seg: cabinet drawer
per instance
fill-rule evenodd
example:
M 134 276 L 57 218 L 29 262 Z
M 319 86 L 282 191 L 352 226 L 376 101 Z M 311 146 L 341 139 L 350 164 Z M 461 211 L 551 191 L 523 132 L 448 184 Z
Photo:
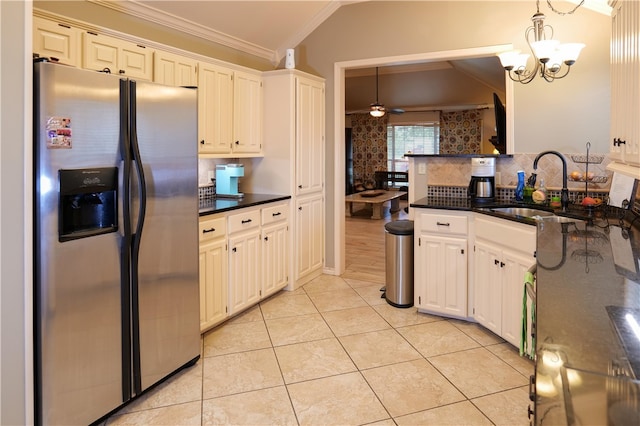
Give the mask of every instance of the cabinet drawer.
M 288 219 L 289 208 L 287 203 L 275 205 L 274 206 L 266 207 L 262 209 L 262 225 L 266 225 L 280 221 L 284 221 Z
M 256 209 L 228 216 L 229 232 L 230 234 L 260 226 L 260 210 Z
M 444 214 L 422 213 L 420 217 L 421 230 L 430 232 L 434 232 L 446 234 L 453 234 L 466 235 L 468 232 L 468 221 L 466 216 L 460 216 Z
M 221 237 L 224 237 L 226 234 L 226 223 L 224 217 L 219 217 L 212 219 L 200 219 L 199 226 L 199 238 L 200 242 L 211 240 Z

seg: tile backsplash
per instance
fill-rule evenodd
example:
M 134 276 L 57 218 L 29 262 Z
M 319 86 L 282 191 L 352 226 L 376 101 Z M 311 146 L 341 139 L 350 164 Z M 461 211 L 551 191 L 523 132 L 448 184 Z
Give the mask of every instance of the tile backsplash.
M 427 166 L 428 170 L 427 179 L 428 186 L 453 187 L 464 187 L 468 185 L 471 173 L 471 163 L 470 158 L 449 157 L 429 157 Z M 496 186 L 498 191 L 502 188 L 511 188 L 516 187 L 517 171 L 524 170 L 527 178 L 533 171 L 533 162 L 538 153 L 519 153 L 509 157 L 501 157 L 496 159 Z M 543 178 L 547 189 L 562 189 L 562 163 L 555 155 L 546 155 L 539 160 L 537 171 L 537 183 Z M 589 191 L 608 191 L 613 173 L 605 169 L 609 161 L 608 155 L 594 154 L 590 156 L 597 160 L 602 159 L 599 164 L 590 163 L 587 169 L 606 183 L 589 183 Z M 580 159 L 570 154 L 563 154 L 567 162 L 567 172 L 578 171 L 584 174 L 587 164 L 579 162 L 574 162 L 572 158 Z M 575 182 L 568 179 L 568 187 L 570 191 L 585 191 L 585 182 Z

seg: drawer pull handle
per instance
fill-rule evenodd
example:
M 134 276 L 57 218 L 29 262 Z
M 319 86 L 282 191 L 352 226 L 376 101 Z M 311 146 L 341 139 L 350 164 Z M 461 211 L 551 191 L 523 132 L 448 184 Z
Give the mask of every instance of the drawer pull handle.
M 450 226 L 450 223 L 440 222 L 435 223 L 438 225 L 436 226 L 448 226 L 446 227 Z
M 275 213 L 272 214 L 273 217 L 281 215 L 281 212 L 277 212 Z
M 494 260 L 494 265 L 498 265 L 500 263 L 499 260 L 495 259 Z
M 205 229 L 202 231 L 204 235 L 205 232 L 206 233 L 215 232 L 215 228 L 208 228 L 210 229 Z
M 241 223 L 244 224 L 252 222 L 252 220 L 250 219 L 246 219 L 248 220 L 242 220 Z

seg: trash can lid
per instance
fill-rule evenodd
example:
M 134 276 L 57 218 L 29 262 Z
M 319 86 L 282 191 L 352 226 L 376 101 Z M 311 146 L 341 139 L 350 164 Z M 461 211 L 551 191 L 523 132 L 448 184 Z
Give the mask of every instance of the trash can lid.
M 385 223 L 385 230 L 390 233 L 396 235 L 413 235 L 414 229 L 414 222 L 411 220 L 400 220 L 396 221 Z

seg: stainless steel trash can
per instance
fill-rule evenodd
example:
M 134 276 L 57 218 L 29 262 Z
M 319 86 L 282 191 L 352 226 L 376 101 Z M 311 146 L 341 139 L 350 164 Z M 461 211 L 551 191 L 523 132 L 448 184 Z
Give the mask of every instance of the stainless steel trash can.
M 385 224 L 385 237 L 386 277 L 385 298 L 388 303 L 394 307 L 407 308 L 413 306 L 414 302 L 414 282 L 413 280 L 414 272 L 413 268 L 414 264 L 413 243 L 414 233 L 414 222 L 410 220 L 399 220 Z

